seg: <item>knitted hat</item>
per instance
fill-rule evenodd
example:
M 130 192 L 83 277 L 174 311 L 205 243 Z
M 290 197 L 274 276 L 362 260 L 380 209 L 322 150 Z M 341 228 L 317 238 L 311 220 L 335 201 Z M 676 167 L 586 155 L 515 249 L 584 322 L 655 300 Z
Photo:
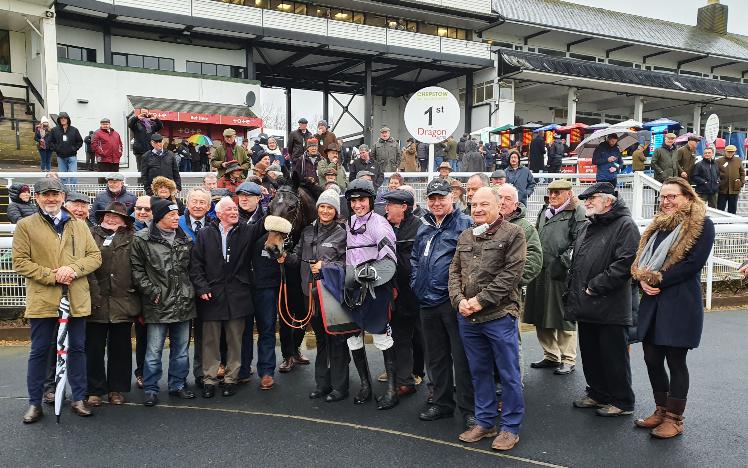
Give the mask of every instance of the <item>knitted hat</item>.
M 336 213 L 340 214 L 340 196 L 338 192 L 333 189 L 327 189 L 320 195 L 316 203 L 317 209 L 321 204 L 325 204 L 335 207 Z
M 156 197 L 152 197 L 151 202 L 151 208 L 153 216 L 153 223 L 158 223 L 162 219 L 170 212 L 179 209 L 176 203 L 170 200 L 163 199 Z

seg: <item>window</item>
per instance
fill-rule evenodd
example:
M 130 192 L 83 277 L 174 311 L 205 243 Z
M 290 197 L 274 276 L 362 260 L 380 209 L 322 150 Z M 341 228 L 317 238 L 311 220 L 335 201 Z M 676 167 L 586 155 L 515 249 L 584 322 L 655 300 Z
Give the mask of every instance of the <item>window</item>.
M 118 52 L 112 52 L 112 62 L 114 65 L 155 70 L 170 71 L 174 71 L 174 59 L 140 55 L 136 54 L 130 54 Z
M 556 50 L 544 48 L 538 48 L 537 51 L 539 53 L 552 56 L 565 57 L 566 53 L 563 51 Z
M 96 50 L 88 48 L 62 44 L 58 44 L 57 47 L 58 57 L 73 60 L 91 62 L 96 62 Z M 0 44 L 3 42 L 0 36 Z
M 678 73 L 677 72 L 677 70 L 672 68 L 659 66 L 653 66 L 653 70 L 661 72 L 669 73 L 674 74 Z
M 740 78 L 722 75 L 722 76 L 719 77 L 720 80 L 725 81 L 740 83 L 741 81 L 741 79 Z
M 634 67 L 634 63 L 632 62 L 625 61 L 613 59 L 608 59 L 608 63 L 614 65 L 623 67 L 632 68 Z
M 5 30 L 0 30 L 0 71 L 5 72 L 11 72 L 11 61 L 10 46 L 9 31 Z M 59 51 L 59 45 L 58 48 Z
M 190 73 L 209 76 L 218 76 L 230 78 L 246 78 L 246 70 L 244 67 L 240 67 L 222 64 L 218 64 L 190 61 L 186 61 L 186 71 Z
M 588 61 L 595 62 L 597 61 L 596 57 L 590 55 L 573 53 L 569 53 L 569 57 L 571 58 Z
M 494 84 L 492 80 L 484 82 L 475 84 L 473 92 L 473 104 L 480 104 L 494 99 Z
M 353 13 L 351 10 L 335 9 L 330 9 L 330 19 L 337 20 L 335 21 L 353 22 Z
M 680 75 L 685 75 L 689 76 L 702 77 L 702 73 L 701 72 L 697 72 L 686 70 L 681 69 L 679 72 Z

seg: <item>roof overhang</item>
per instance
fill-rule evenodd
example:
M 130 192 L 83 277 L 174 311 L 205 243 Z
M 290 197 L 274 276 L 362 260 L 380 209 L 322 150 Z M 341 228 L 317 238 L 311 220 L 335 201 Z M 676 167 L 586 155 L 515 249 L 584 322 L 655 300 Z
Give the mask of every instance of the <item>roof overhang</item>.
M 128 95 L 127 98 L 136 115 L 140 109 L 148 109 L 160 119 L 166 121 L 185 122 L 242 127 L 251 129 L 263 127 L 262 119 L 256 116 L 248 107 L 224 104 L 159 98 Z

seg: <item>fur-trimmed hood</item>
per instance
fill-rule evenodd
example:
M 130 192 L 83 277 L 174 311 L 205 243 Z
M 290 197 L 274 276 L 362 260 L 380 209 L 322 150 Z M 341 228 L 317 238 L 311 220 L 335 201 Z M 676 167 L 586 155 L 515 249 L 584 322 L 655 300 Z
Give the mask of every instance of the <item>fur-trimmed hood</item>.
M 695 200 L 670 216 L 660 212 L 656 215 L 651 224 L 647 227 L 642 236 L 639 245 L 636 258 L 631 268 L 631 272 L 634 279 L 643 281 L 652 286 L 658 285 L 662 280 L 662 272 L 667 270 L 684 259 L 696 243 L 702 233 L 706 214 L 706 205 L 700 200 Z M 682 227 L 680 233 L 668 252 L 666 260 L 659 271 L 653 271 L 639 266 L 640 259 L 643 254 L 645 247 L 651 236 L 656 235 L 658 231 L 671 231 L 682 223 Z

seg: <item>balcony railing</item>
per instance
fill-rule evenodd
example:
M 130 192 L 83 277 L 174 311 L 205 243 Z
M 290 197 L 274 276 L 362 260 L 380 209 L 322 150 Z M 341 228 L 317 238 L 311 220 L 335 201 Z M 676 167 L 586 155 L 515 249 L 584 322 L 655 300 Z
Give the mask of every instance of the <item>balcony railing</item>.
M 111 5 L 156 11 L 172 14 L 188 14 L 194 17 L 254 26 L 285 31 L 293 31 L 339 39 L 351 40 L 451 55 L 482 59 L 491 59 L 490 45 L 484 43 L 455 39 L 374 26 L 357 24 L 310 16 L 300 15 L 221 2 L 213 0 L 96 0 Z M 480 5 L 487 4 L 490 12 L 490 1 L 476 0 L 431 0 L 421 2 L 439 5 L 449 3 L 450 8 L 471 8 L 474 12 Z

